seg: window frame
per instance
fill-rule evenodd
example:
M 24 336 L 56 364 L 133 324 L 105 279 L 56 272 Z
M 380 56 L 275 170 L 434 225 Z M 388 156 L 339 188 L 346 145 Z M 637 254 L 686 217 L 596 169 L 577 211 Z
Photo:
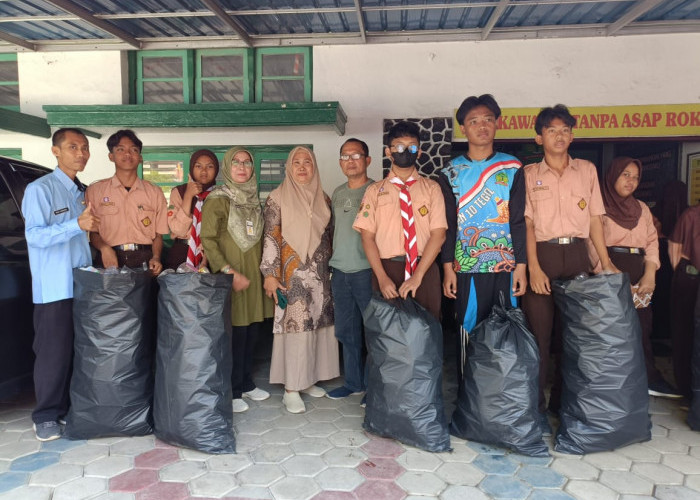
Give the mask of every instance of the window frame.
M 278 102 L 276 101 L 265 101 L 263 98 L 263 81 L 284 80 L 288 81 L 301 80 L 304 82 L 304 102 L 312 102 L 312 85 L 313 81 L 312 68 L 312 47 L 262 47 L 255 50 L 255 102 Z M 304 54 L 304 75 L 299 77 L 285 76 L 263 77 L 263 67 L 262 63 L 264 55 L 278 55 L 281 54 Z
M 137 104 L 153 104 L 151 103 L 144 103 L 144 91 L 143 84 L 146 82 L 182 82 L 183 86 L 183 99 L 182 104 L 190 104 L 194 103 L 194 92 L 193 88 L 194 54 L 192 50 L 183 49 L 181 50 L 151 50 L 137 51 L 135 59 L 136 70 L 135 87 Z M 182 64 L 182 78 L 145 78 L 143 75 L 143 60 L 157 57 L 170 57 L 174 58 L 179 57 Z
M 18 81 L 6 80 L 0 80 L 0 86 L 13 86 L 17 88 L 17 92 L 18 104 L 15 106 L 0 106 L 0 109 L 7 109 L 15 111 L 20 111 L 20 95 L 19 78 L 18 74 Z M 17 53 L 0 53 L 0 62 L 14 61 L 17 66 Z
M 207 81 L 243 81 L 243 102 L 248 103 L 253 102 L 252 95 L 254 88 L 254 58 L 253 49 L 203 49 L 194 51 L 195 73 L 195 103 L 205 103 L 202 99 L 202 82 Z M 243 58 L 243 76 L 239 77 L 202 77 L 202 56 L 209 56 L 211 55 L 241 55 Z M 236 101 L 206 101 L 206 103 L 234 102 Z

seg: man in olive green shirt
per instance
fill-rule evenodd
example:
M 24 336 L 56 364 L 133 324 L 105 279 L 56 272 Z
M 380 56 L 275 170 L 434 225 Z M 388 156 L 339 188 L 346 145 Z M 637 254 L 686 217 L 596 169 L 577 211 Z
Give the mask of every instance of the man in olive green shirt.
M 352 226 L 361 204 L 366 188 L 375 181 L 367 178 L 367 169 L 371 161 L 367 144 L 359 139 L 351 138 L 342 145 L 340 151 L 340 166 L 348 181 L 336 189 L 332 196 L 332 207 L 334 218 L 333 254 L 329 263 L 332 269 L 331 283 L 335 310 L 335 335 L 343 347 L 343 357 L 345 381 L 344 385 L 328 392 L 327 396 L 333 400 L 364 392 L 366 387 L 364 363 L 362 350 L 363 344 L 363 322 L 362 313 L 372 297 L 371 280 L 371 269 L 363 250 L 360 233 L 354 230 Z

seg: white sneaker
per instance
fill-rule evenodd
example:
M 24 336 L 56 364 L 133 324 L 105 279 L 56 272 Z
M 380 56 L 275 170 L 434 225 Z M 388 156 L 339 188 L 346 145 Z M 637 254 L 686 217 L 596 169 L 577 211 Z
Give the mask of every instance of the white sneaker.
M 232 399 L 232 405 L 234 414 L 235 413 L 241 413 L 247 411 L 249 408 L 249 406 L 242 398 Z
M 262 389 L 256 387 L 253 390 L 241 393 L 243 397 L 250 399 L 254 401 L 262 401 L 267 399 L 270 397 L 270 393 Z
M 301 392 L 310 396 L 316 398 L 324 397 L 326 395 L 326 391 L 323 389 L 315 385 L 313 385 L 309 387 L 301 391 Z
M 283 402 L 288 412 L 296 414 L 305 412 L 305 405 L 301 397 L 297 391 L 289 392 L 285 391 L 283 397 Z

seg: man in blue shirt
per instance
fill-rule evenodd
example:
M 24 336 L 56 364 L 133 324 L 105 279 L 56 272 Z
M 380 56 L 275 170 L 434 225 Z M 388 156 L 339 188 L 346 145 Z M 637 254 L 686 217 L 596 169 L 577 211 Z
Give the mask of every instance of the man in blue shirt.
M 59 420 L 67 414 L 69 403 L 69 389 L 73 350 L 73 268 L 91 265 L 91 257 L 87 232 L 99 229 L 99 219 L 93 215 L 91 206 L 84 207 L 84 187 L 76 177 L 77 173 L 83 171 L 90 156 L 88 140 L 80 130 L 67 128 L 56 131 L 52 138 L 52 152 L 57 159 L 58 166 L 53 172 L 27 185 L 22 204 L 32 280 L 35 334 L 33 348 L 35 353 L 34 378 L 36 407 L 32 415 L 36 436 L 41 442 L 61 438 Z

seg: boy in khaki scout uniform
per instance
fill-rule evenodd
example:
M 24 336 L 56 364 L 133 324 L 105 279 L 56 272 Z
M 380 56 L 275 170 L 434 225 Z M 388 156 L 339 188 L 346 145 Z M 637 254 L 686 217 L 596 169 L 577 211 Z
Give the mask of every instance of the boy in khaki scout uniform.
M 141 267 L 145 261 L 152 274 L 157 275 L 162 271 L 161 256 L 163 245 L 162 235 L 169 232 L 165 197 L 160 189 L 152 184 L 139 178 L 136 171 L 142 159 L 141 155 L 142 143 L 131 130 L 119 130 L 108 139 L 109 158 L 115 165 L 115 173 L 113 177 L 96 182 L 88 187 L 86 193 L 86 201 L 94 207 L 95 213 L 101 220 L 99 232 L 92 232 L 90 236 L 91 244 L 101 253 L 95 260 L 95 265 L 106 268 L 113 267 Z
M 441 284 L 439 270 L 435 262 L 445 238 L 447 228 L 444 199 L 438 183 L 419 174 L 415 165 L 420 152 L 418 125 L 408 122 L 399 122 L 391 128 L 388 134 L 388 145 L 385 150 L 392 161 L 391 171 L 387 178 L 368 186 L 353 226 L 361 235 L 364 251 L 372 269 L 372 287 L 388 299 L 399 297 L 405 298 L 410 294 L 439 320 L 441 297 Z
M 551 280 L 571 279 L 581 273 L 589 273 L 591 266 L 585 240 L 589 238 L 599 257 L 603 271 L 619 272 L 611 262 L 604 242 L 602 216 L 605 212 L 595 166 L 586 160 L 572 159 L 567 152 L 573 138 L 573 128 L 577 121 L 563 104 L 542 108 L 535 121 L 536 143 L 544 148 L 543 161 L 524 166 L 526 193 L 525 216 L 529 286 L 522 300 L 522 308 L 537 339 L 540 353 L 539 392 L 540 423 L 544 434 L 552 434 L 547 418 L 544 391 L 547 379 L 549 354 L 555 308 L 551 290 Z M 555 381 L 550 400 L 550 409 L 558 411 L 559 384 Z

